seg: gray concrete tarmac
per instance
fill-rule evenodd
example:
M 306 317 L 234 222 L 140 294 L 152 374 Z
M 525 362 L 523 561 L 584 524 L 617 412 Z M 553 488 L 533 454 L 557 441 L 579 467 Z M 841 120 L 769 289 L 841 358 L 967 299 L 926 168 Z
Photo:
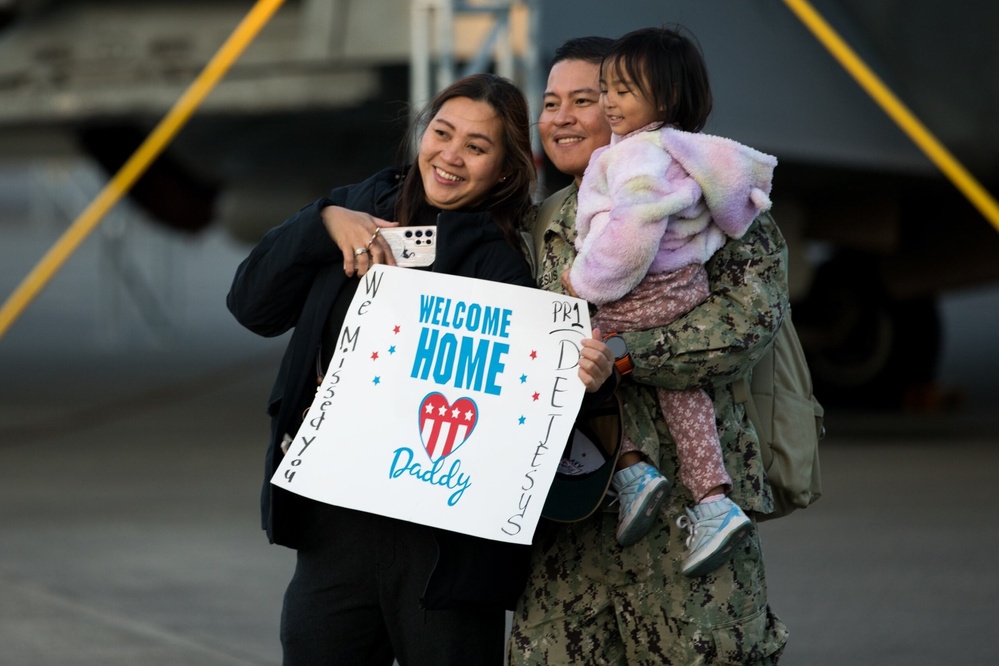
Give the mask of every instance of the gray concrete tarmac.
M 294 565 L 291 551 L 268 545 L 258 527 L 257 496 L 266 423 L 260 408 L 278 358 L 266 352 L 220 370 L 141 389 L 49 418 L 0 428 L 5 463 L 0 474 L 0 665 L 262 665 L 280 663 L 277 627 L 282 592 Z M 822 454 L 825 497 L 808 510 L 762 526 L 772 605 L 792 630 L 784 663 L 807 665 L 999 664 L 999 647 L 991 635 L 999 616 L 999 573 L 993 559 L 999 548 L 999 528 L 993 479 L 999 467 L 999 442 L 994 419 L 959 416 L 858 418 L 833 414 Z M 88 368 L 92 390 L 101 385 L 100 368 Z M 49 391 L 40 389 L 31 399 L 45 402 Z
M 212 235 L 174 247 L 172 333 L 154 333 L 134 311 L 111 326 L 96 313 L 107 312 L 107 294 L 94 296 L 101 249 L 97 240 L 89 243 L 0 343 L 0 607 L 0 666 L 230 665 L 265 666 L 281 662 L 277 629 L 282 593 L 293 567 L 293 553 L 267 544 L 258 522 L 258 496 L 267 424 L 263 408 L 284 340 L 258 340 L 232 323 L 222 304 L 233 269 L 247 250 Z M 999 468 L 999 419 L 991 412 L 997 383 L 986 379 L 962 410 L 952 414 L 868 416 L 831 413 L 822 455 L 825 496 L 808 510 L 762 526 L 772 606 L 791 628 L 791 638 L 783 663 L 803 666 L 999 664 L 999 574 L 993 560 L 999 549 L 999 517 L 994 479 Z M 0 227 L 0 284 L 4 298 L 48 245 L 49 237 L 23 225 Z M 995 377 L 994 349 L 977 348 L 976 378 Z

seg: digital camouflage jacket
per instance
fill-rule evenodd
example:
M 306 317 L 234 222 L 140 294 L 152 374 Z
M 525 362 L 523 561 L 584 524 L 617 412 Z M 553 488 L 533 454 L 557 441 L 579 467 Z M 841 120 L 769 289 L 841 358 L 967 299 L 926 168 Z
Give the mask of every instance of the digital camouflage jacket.
M 787 245 L 769 212 L 758 216 L 741 240 L 729 240 L 706 264 L 712 291 L 708 299 L 683 317 L 666 326 L 648 331 L 624 333 L 636 370 L 621 381 L 618 391 L 624 406 L 625 432 L 641 450 L 659 451 L 659 468 L 668 478 L 679 480 L 676 448 L 658 406 L 655 387 L 679 390 L 702 387 L 713 398 L 719 435 L 727 470 L 734 481 L 730 497 L 746 511 L 765 513 L 772 511 L 773 501 L 765 475 L 756 433 L 741 404 L 734 403 L 731 382 L 750 373 L 757 360 L 767 351 L 788 307 Z M 544 230 L 544 248 L 538 259 L 537 280 L 541 288 L 562 293 L 560 275 L 575 257 L 577 187 L 564 189 L 565 199 Z M 674 492 L 690 493 L 679 482 Z M 529 224 L 542 224 L 544 220 L 534 219 Z

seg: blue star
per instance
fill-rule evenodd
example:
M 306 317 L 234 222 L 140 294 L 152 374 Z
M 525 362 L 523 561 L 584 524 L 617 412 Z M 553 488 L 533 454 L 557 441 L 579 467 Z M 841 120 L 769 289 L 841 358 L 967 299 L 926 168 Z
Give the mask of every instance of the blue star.
M 522 374 L 520 378 L 521 383 L 526 383 L 527 377 L 527 375 L 526 374 Z
M 395 352 L 396 348 L 393 344 L 388 350 L 390 354 L 394 354 Z
M 523 425 L 525 423 L 526 419 L 524 416 L 522 416 L 518 419 L 518 423 L 521 425 Z
M 373 382 L 375 385 L 379 385 L 380 383 L 380 376 L 375 376 L 373 380 Z

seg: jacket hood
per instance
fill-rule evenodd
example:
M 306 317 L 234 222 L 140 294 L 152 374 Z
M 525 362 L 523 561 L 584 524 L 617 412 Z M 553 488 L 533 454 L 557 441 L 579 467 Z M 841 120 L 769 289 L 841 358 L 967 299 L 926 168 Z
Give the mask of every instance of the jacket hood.
M 750 221 L 771 207 L 770 195 L 774 168 L 777 163 L 776 157 L 751 148 L 733 140 L 708 134 L 687 132 L 668 127 L 659 130 L 663 147 L 690 175 L 701 188 L 705 202 L 715 223 L 725 231 L 740 236 Z

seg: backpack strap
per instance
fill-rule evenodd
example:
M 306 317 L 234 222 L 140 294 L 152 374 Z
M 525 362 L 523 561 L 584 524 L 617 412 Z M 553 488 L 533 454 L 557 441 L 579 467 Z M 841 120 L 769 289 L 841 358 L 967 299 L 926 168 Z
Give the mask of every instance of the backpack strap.
M 770 440 L 767 433 L 769 429 L 761 418 L 752 394 L 749 378 L 744 376 L 731 383 L 733 399 L 736 404 L 742 404 L 748 417 L 764 444 L 761 448 L 761 453 L 765 470 L 769 467 L 772 460 L 772 453 L 765 443 Z
M 749 401 L 751 397 L 750 385 L 747 376 L 744 376 L 732 382 L 731 386 L 733 395 L 734 402 L 738 404 L 743 404 Z

